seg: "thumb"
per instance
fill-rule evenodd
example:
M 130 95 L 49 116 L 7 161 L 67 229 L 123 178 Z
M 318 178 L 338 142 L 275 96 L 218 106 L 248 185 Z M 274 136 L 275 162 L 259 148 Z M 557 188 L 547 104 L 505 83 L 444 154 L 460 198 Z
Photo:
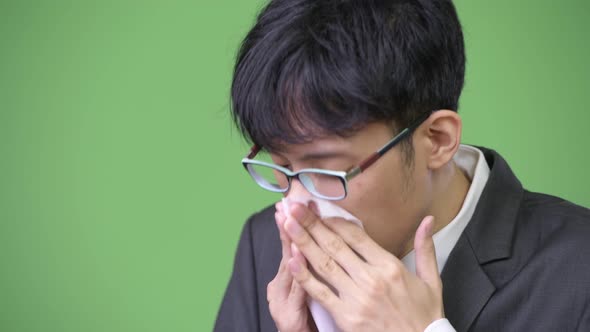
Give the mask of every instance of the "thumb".
M 428 216 L 423 219 L 416 232 L 414 243 L 416 257 L 415 255 L 416 263 L 416 275 L 431 287 L 436 289 L 440 288 L 441 284 L 437 264 L 434 243 L 432 237 L 432 233 L 434 225 L 434 217 Z

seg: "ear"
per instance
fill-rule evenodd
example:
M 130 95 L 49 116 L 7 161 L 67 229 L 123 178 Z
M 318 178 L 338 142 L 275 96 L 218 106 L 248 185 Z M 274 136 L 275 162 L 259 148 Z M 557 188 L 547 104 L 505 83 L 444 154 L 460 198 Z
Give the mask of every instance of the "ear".
M 456 112 L 448 110 L 441 110 L 435 112 L 426 120 L 423 132 L 428 148 L 427 165 L 429 169 L 438 169 L 447 164 L 452 159 L 459 147 L 461 139 L 462 121 L 460 117 Z

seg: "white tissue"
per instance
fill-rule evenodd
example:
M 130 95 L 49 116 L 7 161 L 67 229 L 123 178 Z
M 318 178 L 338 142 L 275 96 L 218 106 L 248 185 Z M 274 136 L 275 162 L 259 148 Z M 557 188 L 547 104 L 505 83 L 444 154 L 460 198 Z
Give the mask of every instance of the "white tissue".
M 319 199 L 314 197 L 290 197 L 281 199 L 285 215 L 289 215 L 289 203 L 301 203 L 307 205 L 311 200 L 315 203 L 318 209 L 320 218 L 339 217 L 354 223 L 362 227 L 363 226 L 360 220 L 344 209 L 328 201 Z M 340 332 L 340 329 L 336 325 L 332 317 L 327 310 L 316 301 L 308 297 L 308 306 L 319 332 Z

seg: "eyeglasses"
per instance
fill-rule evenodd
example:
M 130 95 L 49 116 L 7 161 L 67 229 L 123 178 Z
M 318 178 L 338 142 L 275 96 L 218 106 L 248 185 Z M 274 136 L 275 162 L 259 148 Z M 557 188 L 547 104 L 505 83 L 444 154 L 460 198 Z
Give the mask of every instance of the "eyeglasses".
M 292 171 L 284 167 L 268 162 L 252 159 L 259 153 L 261 149 L 258 145 L 254 145 L 247 156 L 242 159 L 242 164 L 251 176 L 259 186 L 269 191 L 281 193 L 287 192 L 290 188 L 292 179 L 295 178 L 313 195 L 321 199 L 330 200 L 340 200 L 346 198 L 348 191 L 348 181 L 365 171 L 368 167 L 375 163 L 378 159 L 408 136 L 428 118 L 434 112 L 428 112 L 423 114 L 420 118 L 399 133 L 377 151 L 372 154 L 358 165 L 347 171 L 337 171 L 312 168 L 308 168 L 297 171 Z

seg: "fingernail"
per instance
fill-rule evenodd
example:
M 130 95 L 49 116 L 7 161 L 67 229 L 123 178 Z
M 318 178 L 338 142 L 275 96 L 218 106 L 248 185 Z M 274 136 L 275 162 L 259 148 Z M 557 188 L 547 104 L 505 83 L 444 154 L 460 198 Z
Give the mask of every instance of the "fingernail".
M 291 243 L 291 253 L 293 257 L 295 257 L 300 255 L 300 252 L 296 245 L 293 243 Z
M 433 216 L 429 216 L 427 222 L 426 229 L 426 233 L 430 236 L 434 235 L 433 234 L 434 217 Z
M 296 237 L 300 236 L 302 234 L 303 230 L 296 220 L 290 219 L 288 220 L 287 220 L 285 224 L 285 228 L 290 235 Z
M 320 215 L 318 206 L 317 205 L 314 201 L 310 201 L 308 205 L 309 209 L 317 216 L 319 216 Z
M 276 218 L 275 220 L 276 224 L 279 229 L 280 231 L 282 227 L 283 229 L 283 225 L 284 221 L 280 219 Z
M 291 216 L 297 220 L 303 220 L 303 219 L 305 216 L 305 212 L 303 206 L 300 204 L 293 204 L 290 208 L 290 210 Z
M 289 268 L 292 274 L 299 274 L 301 271 L 301 265 L 295 259 L 291 259 L 288 264 Z

